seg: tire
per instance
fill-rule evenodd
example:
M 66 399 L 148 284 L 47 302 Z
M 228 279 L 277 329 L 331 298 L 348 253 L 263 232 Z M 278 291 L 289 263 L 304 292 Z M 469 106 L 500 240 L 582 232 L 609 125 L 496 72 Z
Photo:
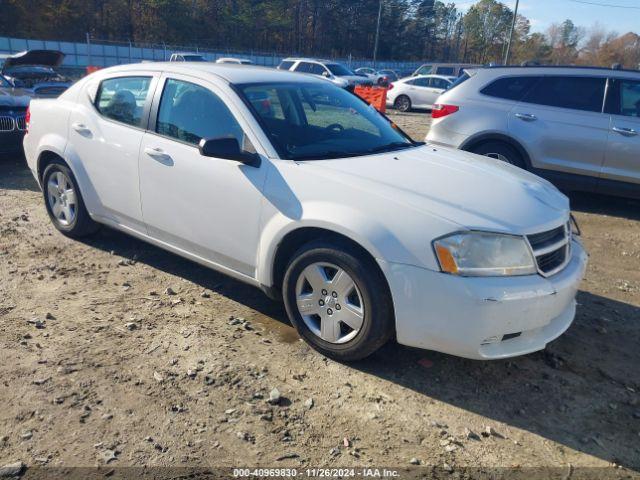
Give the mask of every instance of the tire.
M 375 264 L 351 246 L 329 241 L 315 241 L 304 246 L 294 254 L 286 269 L 282 290 L 286 310 L 290 320 L 302 338 L 321 354 L 339 361 L 353 361 L 362 359 L 372 354 L 390 339 L 394 331 L 394 318 L 391 296 L 385 279 Z M 297 302 L 304 295 L 304 318 Z M 318 272 L 326 276 L 316 278 Z M 326 286 L 326 291 L 321 289 L 319 285 Z M 326 283 L 327 278 L 336 283 Z M 353 281 L 353 287 L 349 286 L 349 280 Z M 316 286 L 312 287 L 309 277 Z M 318 283 L 319 278 L 326 282 Z
M 504 142 L 496 141 L 489 141 L 480 144 L 471 150 L 474 153 L 504 161 L 520 168 L 526 169 L 526 165 L 522 156 L 517 150 L 517 149 Z
M 395 99 L 394 104 L 394 108 L 400 111 L 401 112 L 406 112 L 410 111 L 412 106 L 411 101 L 409 97 L 405 95 L 400 95 Z
M 50 218 L 55 227 L 66 236 L 73 238 L 80 238 L 96 232 L 100 225 L 93 221 L 87 211 L 74 175 L 65 163 L 61 160 L 54 160 L 45 168 L 42 178 L 42 188 L 45 205 Z

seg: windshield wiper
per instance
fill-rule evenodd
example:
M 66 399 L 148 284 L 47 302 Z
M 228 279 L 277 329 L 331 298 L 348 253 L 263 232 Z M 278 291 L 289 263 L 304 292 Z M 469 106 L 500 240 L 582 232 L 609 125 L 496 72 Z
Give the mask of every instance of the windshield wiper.
M 391 142 L 391 143 L 366 150 L 364 153 L 370 154 L 371 153 L 378 153 L 389 152 L 403 149 L 416 146 L 415 144 L 407 142 Z
M 358 156 L 362 155 L 362 152 L 338 151 L 327 151 L 316 154 L 297 157 L 293 156 L 292 160 L 298 161 L 311 160 L 316 160 L 333 159 L 351 157 Z

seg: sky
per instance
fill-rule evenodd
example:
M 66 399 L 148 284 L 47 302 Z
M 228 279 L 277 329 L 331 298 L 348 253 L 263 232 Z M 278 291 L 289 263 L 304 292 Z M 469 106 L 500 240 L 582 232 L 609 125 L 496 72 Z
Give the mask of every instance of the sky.
M 615 31 L 622 34 L 632 31 L 640 34 L 640 0 L 580 0 L 588 3 L 582 3 L 570 0 L 520 0 L 519 13 L 527 17 L 531 21 L 532 31 L 545 32 L 550 24 L 570 18 L 576 25 L 589 28 L 597 22 L 608 31 Z M 469 0 L 454 1 L 463 11 L 477 2 Z M 500 0 L 513 9 L 515 5 L 515 0 Z M 605 6 L 592 5 L 596 3 L 609 5 Z M 636 7 L 634 8 L 619 8 L 621 7 Z

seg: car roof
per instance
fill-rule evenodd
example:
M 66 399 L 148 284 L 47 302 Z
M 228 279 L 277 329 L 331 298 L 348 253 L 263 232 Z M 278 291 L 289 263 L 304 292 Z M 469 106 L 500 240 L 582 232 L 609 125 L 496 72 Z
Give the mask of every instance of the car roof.
M 480 64 L 464 63 L 452 63 L 432 62 L 429 62 L 422 64 L 419 68 L 423 66 L 427 66 L 458 67 L 466 67 L 477 66 Z
M 619 72 L 640 74 L 640 70 L 626 69 L 618 69 L 594 66 L 573 66 L 551 65 L 535 65 L 517 66 L 484 66 L 468 68 L 468 70 L 489 71 L 494 71 L 497 73 L 516 73 L 521 74 L 525 72 L 531 74 L 558 73 L 562 71 L 586 75 L 593 74 L 602 75 L 603 73 L 610 74 L 621 73 Z
M 321 59 L 316 58 L 300 57 L 289 57 L 282 60 L 283 61 L 293 61 L 291 62 L 300 61 L 311 62 L 327 64 L 334 64 L 339 63 L 341 62 L 331 60 Z
M 408 77 L 407 79 L 424 78 L 435 78 L 447 80 L 451 81 L 456 79 L 456 77 L 448 75 L 430 74 L 425 74 L 423 75 L 417 75 L 412 77 Z
M 187 75 L 196 73 L 204 76 L 209 75 L 220 78 L 232 84 L 237 84 L 263 82 L 285 82 L 289 81 L 300 82 L 310 82 L 326 84 L 326 80 L 316 78 L 310 75 L 304 75 L 299 73 L 252 65 L 246 65 L 204 62 L 155 62 L 142 64 L 130 64 L 106 68 L 98 71 L 102 75 L 113 73 L 130 73 L 134 74 L 139 71 L 173 72 Z

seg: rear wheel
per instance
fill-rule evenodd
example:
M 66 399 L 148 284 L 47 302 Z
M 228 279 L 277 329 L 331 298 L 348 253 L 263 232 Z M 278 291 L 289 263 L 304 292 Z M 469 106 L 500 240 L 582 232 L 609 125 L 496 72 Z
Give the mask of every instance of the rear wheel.
M 326 356 L 343 361 L 359 360 L 371 354 L 389 340 L 393 332 L 393 312 L 390 294 L 384 277 L 372 262 L 351 247 L 325 242 L 314 242 L 301 248 L 293 257 L 287 268 L 283 284 L 283 295 L 288 316 L 300 335 L 313 347 Z
M 517 149 L 504 142 L 496 141 L 491 141 L 482 143 L 471 150 L 474 153 L 506 162 L 521 168 L 526 169 L 526 165 L 522 156 Z
M 402 112 L 406 112 L 410 110 L 411 110 L 411 101 L 409 97 L 405 95 L 399 95 L 394 102 L 394 107 L 398 110 Z
M 75 178 L 68 166 L 61 160 L 55 160 L 44 169 L 42 184 L 45 206 L 53 224 L 62 233 L 70 237 L 80 237 L 88 235 L 98 230 L 99 225 L 91 219 L 86 209 Z

